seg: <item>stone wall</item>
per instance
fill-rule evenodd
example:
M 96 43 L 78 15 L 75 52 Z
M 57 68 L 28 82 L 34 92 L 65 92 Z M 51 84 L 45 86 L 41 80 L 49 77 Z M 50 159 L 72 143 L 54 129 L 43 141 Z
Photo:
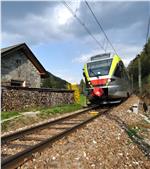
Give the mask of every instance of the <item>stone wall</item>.
M 39 73 L 37 69 L 31 62 L 27 57 L 24 52 L 20 50 L 21 51 L 17 50 L 19 51 L 15 51 L 10 54 L 6 54 L 8 55 L 2 57 L 1 60 L 1 81 L 3 85 L 7 85 L 10 86 L 11 82 L 11 80 L 18 80 L 24 82 L 25 82 L 26 86 L 35 88 L 39 88 L 41 84 L 41 78 Z
M 4 86 L 2 87 L 1 100 L 1 105 L 2 111 L 18 111 L 34 107 L 49 107 L 64 104 L 69 104 L 74 103 L 74 91 L 70 90 L 65 90 L 51 89 L 33 88 L 15 87 Z

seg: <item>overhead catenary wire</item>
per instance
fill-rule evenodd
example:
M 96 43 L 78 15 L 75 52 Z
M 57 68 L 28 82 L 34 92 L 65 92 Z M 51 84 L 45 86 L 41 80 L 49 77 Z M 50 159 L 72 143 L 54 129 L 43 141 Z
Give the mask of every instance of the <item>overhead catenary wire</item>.
M 73 11 L 68 4 L 64 1 L 62 1 L 62 2 L 70 12 L 77 20 L 84 28 L 90 36 L 94 39 L 98 46 L 106 52 L 105 48 L 101 45 L 101 44 L 91 32 L 85 24 Z
M 114 50 L 115 54 L 117 54 L 118 55 L 114 47 L 109 39 L 102 26 L 94 13 L 89 4 L 86 0 L 85 0 L 85 2 L 87 6 L 92 14 L 92 15 L 94 18 L 96 22 L 99 26 L 104 35 L 112 48 Z

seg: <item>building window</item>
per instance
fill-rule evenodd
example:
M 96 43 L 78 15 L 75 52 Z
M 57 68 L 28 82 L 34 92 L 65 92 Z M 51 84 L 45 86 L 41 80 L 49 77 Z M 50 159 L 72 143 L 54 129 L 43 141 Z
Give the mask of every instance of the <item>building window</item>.
M 19 67 L 21 64 L 21 60 L 19 59 L 17 59 L 16 62 L 17 67 Z
M 16 61 L 16 66 L 18 73 L 18 77 L 19 79 L 21 75 L 21 71 L 20 64 L 21 66 L 21 61 L 22 60 L 18 59 Z
M 11 86 L 19 86 L 17 87 L 21 86 L 19 87 L 23 86 L 23 81 L 15 80 L 11 80 Z

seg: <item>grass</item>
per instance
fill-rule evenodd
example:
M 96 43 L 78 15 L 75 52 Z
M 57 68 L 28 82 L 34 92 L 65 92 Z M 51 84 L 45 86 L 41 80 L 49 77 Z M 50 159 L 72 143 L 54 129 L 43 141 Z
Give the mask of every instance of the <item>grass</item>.
M 86 104 L 86 95 L 85 97 L 82 93 L 80 96 L 80 104 L 79 102 L 80 105 L 85 106 Z
M 79 103 L 69 104 L 61 105 L 48 108 L 41 108 L 37 109 L 42 113 L 39 114 L 44 115 L 51 115 L 65 113 L 72 112 L 80 109 L 84 106 L 86 105 L 86 98 L 82 93 L 80 96 L 80 101 Z
M 64 113 L 71 112 L 81 109 L 83 107 L 79 104 L 72 104 L 68 105 L 63 105 L 47 108 L 42 108 L 38 111 L 42 112 L 39 114 L 44 115 L 51 115 Z
M 41 115 L 44 116 L 58 114 L 64 113 L 71 112 L 78 110 L 82 108 L 82 105 L 80 104 L 65 104 L 67 105 L 62 105 L 51 107 L 43 107 L 31 109 L 30 111 L 38 111 L 42 112 L 40 114 L 41 117 Z M 21 112 L 1 112 L 1 120 L 8 119 L 10 118 L 21 114 Z
M 50 107 L 37 107 L 31 108 L 24 110 L 23 110 L 20 112 L 1 112 L 1 120 L 7 119 L 21 114 L 21 112 L 30 111 L 36 112 L 34 111 L 39 111 L 41 112 L 40 115 L 41 116 L 43 117 L 48 115 L 48 116 L 50 115 L 59 114 L 71 112 L 78 110 L 82 108 L 82 106 L 85 106 L 86 104 L 86 98 L 82 93 L 80 96 L 80 101 L 77 105 L 77 103 L 72 104 L 68 104 L 56 106 Z
M 15 116 L 20 115 L 20 113 L 18 112 L 1 112 L 1 120 L 7 119 L 12 117 Z
M 86 97 L 83 95 L 81 95 L 79 103 L 61 105 L 57 106 L 49 107 L 36 107 L 25 109 L 19 112 L 2 112 L 1 115 L 1 119 L 7 119 L 14 116 L 19 115 L 23 112 L 27 111 L 31 111 L 35 112 L 36 111 L 40 111 L 39 115 L 38 113 L 36 117 L 37 118 L 30 117 L 30 118 L 25 116 L 21 116 L 13 120 L 7 121 L 1 124 L 1 127 L 3 132 L 7 131 L 14 130 L 17 128 L 26 126 L 38 122 L 36 121 L 41 121 L 50 117 L 50 116 L 57 115 L 65 113 L 72 112 L 78 110 L 82 108 L 86 105 Z
M 21 116 L 13 120 L 7 121 L 5 121 L 5 122 L 1 124 L 1 127 L 3 132 L 7 131 L 14 130 L 17 128 L 18 128 L 33 124 L 39 121 L 41 121 L 49 118 L 49 117 L 69 112 L 72 112 L 80 109 L 83 107 L 79 104 L 72 104 L 68 105 L 62 105 L 46 108 L 46 107 L 44 108 L 40 107 L 39 109 L 39 107 L 35 109 L 34 107 L 34 112 L 35 111 L 40 111 L 40 114 L 36 114 L 38 115 L 35 117 Z M 12 117 L 12 113 L 14 115 L 20 114 L 19 113 L 7 112 L 3 112 L 6 118 L 6 114 L 11 115 Z M 29 111 L 33 111 L 33 109 L 31 110 Z M 21 114 L 21 111 L 20 113 Z
M 66 113 L 75 111 L 80 109 L 84 106 L 86 105 L 86 98 L 82 93 L 80 96 L 80 101 L 77 105 L 77 103 L 71 104 L 61 105 L 48 108 L 40 108 L 39 111 L 41 112 L 40 115 L 44 116 L 58 114 Z
M 134 136 L 140 139 L 144 139 L 142 137 L 138 135 L 138 133 L 140 129 L 137 127 L 132 127 L 134 128 L 129 128 L 127 132 L 128 136 L 131 138 Z

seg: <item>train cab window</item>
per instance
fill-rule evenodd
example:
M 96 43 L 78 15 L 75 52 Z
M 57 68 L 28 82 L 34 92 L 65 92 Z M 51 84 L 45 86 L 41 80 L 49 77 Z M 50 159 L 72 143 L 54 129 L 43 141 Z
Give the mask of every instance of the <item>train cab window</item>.
M 103 60 L 91 62 L 87 63 L 87 67 L 88 71 L 90 77 L 97 77 L 101 76 L 108 75 L 112 61 L 112 59 L 105 59 L 107 60 Z

